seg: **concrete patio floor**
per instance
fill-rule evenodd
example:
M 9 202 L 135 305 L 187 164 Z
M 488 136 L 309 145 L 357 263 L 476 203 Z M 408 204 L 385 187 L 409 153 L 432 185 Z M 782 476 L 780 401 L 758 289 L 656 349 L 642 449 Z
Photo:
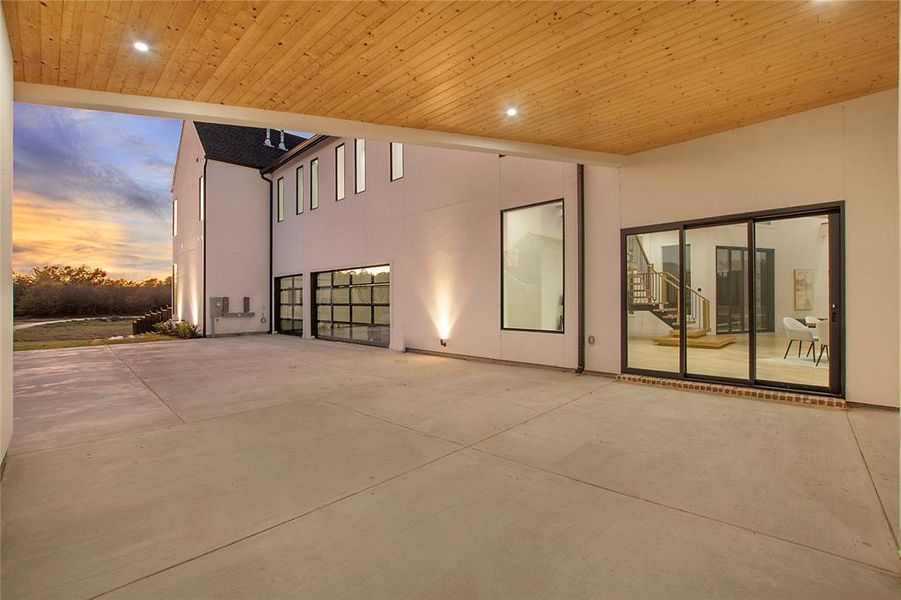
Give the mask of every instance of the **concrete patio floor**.
M 547 370 L 495 365 L 278 336 L 248 337 L 16 353 L 15 360 L 15 432 L 2 485 L 2 597 L 12 598 L 470 598 L 474 597 L 741 598 L 901 598 L 901 571 L 894 546 L 898 530 L 898 413 L 875 409 L 819 409 L 618 383 L 608 379 Z

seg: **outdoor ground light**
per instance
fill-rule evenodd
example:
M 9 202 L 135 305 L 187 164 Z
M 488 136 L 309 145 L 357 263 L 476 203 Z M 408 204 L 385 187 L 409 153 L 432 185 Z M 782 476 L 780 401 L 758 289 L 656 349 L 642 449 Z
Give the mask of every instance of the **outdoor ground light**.
M 507 117 L 513 117 L 517 115 L 518 113 L 518 109 L 514 107 L 510 107 L 505 110 Z
M 146 43 L 142 41 L 136 41 L 133 45 L 135 49 L 139 51 L 140 52 L 148 52 L 149 50 L 149 45 Z

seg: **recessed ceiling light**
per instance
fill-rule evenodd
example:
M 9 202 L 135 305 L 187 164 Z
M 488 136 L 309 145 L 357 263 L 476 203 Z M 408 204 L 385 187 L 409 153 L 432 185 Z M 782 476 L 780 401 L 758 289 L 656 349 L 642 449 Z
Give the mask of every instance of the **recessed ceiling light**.
M 149 50 L 149 45 L 146 43 L 142 41 L 136 41 L 133 45 L 135 49 L 141 52 L 148 52 Z
M 508 117 L 513 117 L 517 115 L 518 113 L 518 109 L 514 107 L 508 107 L 505 112 Z

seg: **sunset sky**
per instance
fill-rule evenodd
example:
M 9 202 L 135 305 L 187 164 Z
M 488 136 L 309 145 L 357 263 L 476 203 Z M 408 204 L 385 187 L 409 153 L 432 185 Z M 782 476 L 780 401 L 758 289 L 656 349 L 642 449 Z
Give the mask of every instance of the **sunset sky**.
M 105 269 L 112 276 L 133 279 L 168 276 L 171 271 L 171 183 L 182 121 L 62 108 L 17 104 L 15 108 L 14 139 L 13 264 L 15 272 L 29 272 L 33 266 L 48 264 L 84 264 Z

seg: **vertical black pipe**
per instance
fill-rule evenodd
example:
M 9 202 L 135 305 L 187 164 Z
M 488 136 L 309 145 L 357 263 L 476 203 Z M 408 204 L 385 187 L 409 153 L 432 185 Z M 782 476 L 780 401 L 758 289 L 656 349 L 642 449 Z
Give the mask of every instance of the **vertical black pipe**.
M 207 199 L 206 189 L 207 187 L 207 158 L 204 156 L 203 173 L 203 184 L 201 192 L 203 199 L 203 212 L 202 235 L 203 239 L 202 248 L 202 296 L 201 300 L 202 318 L 202 335 L 206 338 L 207 308 L 206 292 L 207 288 L 206 284 L 207 280 L 207 253 L 206 249 L 207 243 L 207 213 L 206 209 Z
M 577 294 L 578 310 L 578 353 L 576 373 L 582 373 L 585 369 L 585 263 L 584 194 L 584 164 L 577 164 L 577 224 L 578 228 L 577 241 L 578 246 L 577 255 L 577 267 L 578 271 L 577 282 L 578 290 Z
M 268 202 L 269 208 L 269 245 L 268 268 L 268 282 L 270 299 L 268 304 L 269 318 L 269 334 L 273 333 L 273 307 L 274 297 L 273 274 L 273 185 L 273 181 L 267 178 L 263 172 L 260 173 L 261 178 L 269 184 Z

